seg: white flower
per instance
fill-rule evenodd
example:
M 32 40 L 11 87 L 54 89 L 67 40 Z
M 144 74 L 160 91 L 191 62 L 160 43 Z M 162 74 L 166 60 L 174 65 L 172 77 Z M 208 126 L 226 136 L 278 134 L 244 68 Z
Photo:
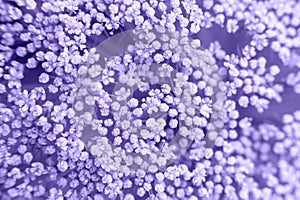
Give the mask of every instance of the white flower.
M 146 126 L 149 128 L 154 128 L 156 125 L 157 124 L 155 119 L 153 118 L 149 118 L 146 122 Z
M 139 102 L 138 99 L 134 98 L 131 98 L 129 102 L 126 104 L 130 105 L 128 106 L 132 108 L 137 107 Z
M 189 130 L 188 131 L 187 127 L 183 126 L 179 128 L 179 134 L 183 136 L 184 137 L 186 137 L 191 134 Z
M 164 63 L 159 69 L 158 67 L 159 76 L 162 77 L 171 77 L 171 73 L 174 69 L 169 65 Z
M 167 163 L 167 161 L 165 157 L 159 157 L 157 160 L 157 164 L 160 166 L 165 166 Z
M 143 109 L 141 108 L 137 108 L 133 110 L 133 115 L 137 116 L 138 117 L 142 116 L 143 114 Z
M 161 111 L 163 112 L 167 112 L 169 110 L 169 106 L 165 103 L 163 103 L 159 105 Z
M 113 102 L 111 105 L 112 109 L 116 111 L 118 111 L 120 108 L 121 107 L 119 103 L 117 102 Z
M 176 119 L 171 119 L 169 122 L 170 129 L 171 128 L 173 129 L 177 128 L 178 124 L 178 120 Z
M 239 105 L 244 108 L 247 108 L 249 104 L 249 98 L 246 96 L 241 96 L 238 100 Z
M 128 89 L 126 90 L 123 86 L 121 89 L 115 92 L 116 97 L 117 95 L 116 99 L 119 101 L 122 101 L 127 99 L 130 95 L 130 89 Z
M 147 139 L 150 138 L 150 132 L 146 129 L 142 129 L 140 133 L 143 138 L 143 139 Z
M 69 166 L 68 165 L 67 161 L 62 160 L 58 162 L 57 166 L 59 171 L 64 172 L 68 169 Z
M 113 83 L 114 81 L 114 77 L 113 79 L 114 73 L 114 71 L 112 70 L 104 69 L 103 71 L 102 80 L 104 85 L 108 85 L 109 83 Z
M 206 104 L 205 104 L 201 106 L 200 109 L 200 113 L 206 117 L 206 118 L 210 118 L 209 117 L 212 112 L 212 108 L 210 107 Z
M 193 119 L 192 118 L 188 116 L 188 117 L 185 118 L 185 123 L 187 126 L 191 126 L 193 123 Z
M 195 22 L 194 21 L 191 25 L 190 29 L 191 33 L 195 34 L 199 32 L 200 30 L 200 23 Z
M 229 19 L 227 22 L 226 26 L 228 33 L 234 33 L 238 30 L 239 26 L 238 25 L 238 21 L 235 19 Z

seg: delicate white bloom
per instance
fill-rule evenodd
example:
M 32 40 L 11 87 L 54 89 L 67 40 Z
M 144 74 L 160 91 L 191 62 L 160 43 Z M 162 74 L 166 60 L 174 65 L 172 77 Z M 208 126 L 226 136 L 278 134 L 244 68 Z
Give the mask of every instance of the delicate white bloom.
M 227 22 L 226 27 L 228 32 L 231 33 L 235 33 L 238 29 L 239 28 L 238 25 L 238 21 L 234 19 L 231 19 L 227 20 Z

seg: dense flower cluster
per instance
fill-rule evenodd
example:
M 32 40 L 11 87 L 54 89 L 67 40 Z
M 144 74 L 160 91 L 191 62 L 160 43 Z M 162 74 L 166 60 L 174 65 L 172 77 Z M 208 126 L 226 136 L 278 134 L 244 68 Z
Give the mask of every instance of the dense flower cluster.
M 155 0 L 50 0 L 46 1 L 24 0 L 0 1 L 0 199 L 91 199 L 95 200 L 108 199 L 190 199 L 267 199 L 300 199 L 300 109 L 298 103 L 300 91 L 300 3 L 296 0 L 270 0 L 266 1 L 252 0 L 173 0 L 169 1 Z M 160 42 L 154 42 L 155 34 L 146 35 L 146 40 L 152 41 L 150 50 L 140 43 L 130 46 L 128 53 L 118 52 L 113 46 L 104 46 L 99 55 L 95 49 L 118 34 L 131 30 L 148 30 L 159 26 L 165 30 L 180 35 L 181 40 L 163 36 Z M 174 154 L 168 143 L 178 135 L 190 139 L 191 145 L 185 140 L 178 141 L 179 155 Z M 159 166 L 143 166 L 143 158 L 126 156 L 137 154 L 147 157 Z M 87 137 L 84 133 L 88 123 L 91 132 L 96 131 L 100 135 L 95 138 Z M 217 85 L 226 95 L 226 99 L 210 88 Z M 121 46 L 133 38 L 125 37 L 114 43 Z M 186 58 L 191 49 L 199 49 L 197 56 Z M 217 115 L 213 108 L 223 108 L 224 115 Z M 216 69 L 222 80 L 211 74 L 210 69 Z M 94 113 L 85 111 L 87 105 L 96 108 Z M 118 53 L 110 60 L 98 61 L 114 53 Z M 87 75 L 98 82 L 92 84 L 90 79 L 81 79 Z M 162 149 L 164 157 L 152 153 Z M 176 53 L 181 46 L 188 53 Z M 151 63 L 157 63 L 159 67 L 152 69 Z M 221 99 L 222 105 L 218 107 L 215 102 Z M 213 146 L 209 143 L 206 137 L 213 141 Z M 183 96 L 184 101 L 180 102 L 179 96 Z M 168 40 L 168 47 L 162 44 Z M 202 70 L 195 68 L 198 63 Z M 220 129 L 212 131 L 214 126 Z M 127 166 L 139 166 L 132 169 Z M 111 149 L 112 144 L 118 148 Z M 158 82 L 162 79 L 170 81 Z
M 218 139 L 218 132 L 223 128 L 225 115 L 224 106 L 226 88 L 218 73 L 218 69 L 213 58 L 206 52 L 200 49 L 200 40 L 190 40 L 186 37 L 181 37 L 179 32 L 171 32 L 161 27 L 148 29 L 127 31 L 110 38 L 97 48 L 93 48 L 86 64 L 79 67 L 76 85 L 74 108 L 76 115 L 78 135 L 96 157 L 100 157 L 103 168 L 108 171 L 117 170 L 125 174 L 134 173 L 138 168 L 143 171 L 156 172 L 185 153 L 191 144 L 198 147 L 193 151 L 198 151 L 199 157 L 211 158 L 213 145 Z M 116 52 L 122 50 L 116 43 L 121 38 L 132 38 L 133 44 L 125 45 L 123 49 L 127 50 L 124 56 L 108 56 L 109 52 Z M 195 140 L 195 136 L 205 129 L 207 141 Z M 115 76 L 118 81 L 112 79 L 111 83 L 107 83 L 107 72 Z M 96 103 L 101 108 L 98 117 L 93 111 Z M 92 98 L 105 93 L 109 95 L 106 101 L 101 98 Z M 128 59 L 132 59 L 140 64 L 127 63 Z M 174 67 L 166 63 L 159 65 L 164 60 L 171 62 Z M 108 60 L 104 66 L 101 60 L 101 56 L 106 55 L 102 60 Z M 179 66 L 179 58 L 183 60 L 183 65 Z M 114 125 L 111 135 L 108 129 Z M 108 139 L 110 136 L 115 137 L 112 142 Z M 112 92 L 107 91 L 109 87 L 114 88 Z M 114 46 L 113 51 L 108 47 Z M 163 53 L 157 53 L 160 49 Z M 108 115 L 112 110 L 112 116 Z

